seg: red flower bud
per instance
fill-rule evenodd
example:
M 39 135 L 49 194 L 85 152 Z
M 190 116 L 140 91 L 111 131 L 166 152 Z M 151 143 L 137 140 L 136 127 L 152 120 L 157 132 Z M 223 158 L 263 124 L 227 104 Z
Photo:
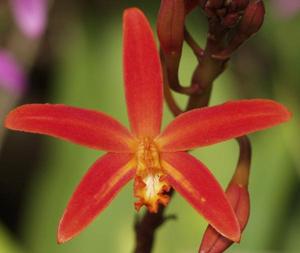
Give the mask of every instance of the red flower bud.
M 223 5 L 224 0 L 209 0 L 206 2 L 206 6 L 204 7 L 209 8 L 218 9 L 222 7 Z
M 158 36 L 160 41 L 161 48 L 165 54 L 181 54 L 182 46 L 184 39 L 184 31 L 185 9 L 185 0 L 162 0 L 158 16 L 157 27 Z
M 249 217 L 250 203 L 249 195 L 247 187 L 233 183 L 231 183 L 228 188 L 226 192 L 227 197 L 230 203 L 234 208 L 242 231 L 245 227 L 247 223 Z M 199 253 L 219 253 L 224 251 L 233 244 L 233 241 L 226 238 L 217 232 L 212 226 L 208 226 L 205 232 L 199 251 Z
M 243 231 L 248 221 L 250 208 L 250 201 L 248 189 L 248 185 L 251 153 L 250 142 L 246 137 L 239 138 L 240 150 L 240 158 L 234 175 L 226 191 L 226 195 L 232 207 L 233 207 L 240 225 L 241 231 Z M 217 232 L 213 227 L 209 225 L 205 231 L 199 251 L 199 253 L 219 253 L 224 251 L 233 244 L 233 241 L 226 238 Z
M 241 21 L 239 28 L 239 33 L 242 33 L 248 37 L 255 33 L 259 30 L 262 25 L 264 20 L 265 10 L 264 5 L 262 0 L 254 0 L 256 1 L 251 1 L 247 7 Z
M 206 3 L 208 0 L 199 0 L 199 4 L 203 9 L 205 7 Z
M 182 87 L 179 81 L 178 74 L 181 55 L 184 38 L 184 25 L 186 13 L 186 9 L 185 7 L 187 2 L 184 0 L 162 0 L 158 16 L 157 26 L 157 30 L 163 57 L 164 58 L 163 62 L 166 67 L 166 73 L 170 87 L 174 90 L 182 93 L 191 94 L 196 89 L 193 87 Z M 191 4 L 190 7 L 194 7 Z M 190 4 L 192 3 L 190 0 Z
M 246 9 L 243 16 L 242 16 L 238 29 L 236 33 L 229 42 L 227 47 L 221 52 L 216 55 L 212 56 L 215 58 L 220 59 L 225 59 L 229 58 L 232 53 L 252 35 L 258 31 L 262 25 L 263 23 L 265 11 L 264 5 L 262 1 L 260 0 L 254 0 L 249 3 L 249 4 Z
M 235 12 L 241 11 L 245 9 L 248 5 L 249 4 L 249 0 L 232 0 L 229 5 L 228 10 L 230 13 Z
M 240 19 L 240 14 L 238 13 L 231 13 L 227 15 L 223 18 L 222 23 L 225 27 L 230 28 L 235 27 Z
M 200 1 L 198 0 L 185 0 L 185 6 L 186 14 L 190 12 L 195 8 L 198 6 Z

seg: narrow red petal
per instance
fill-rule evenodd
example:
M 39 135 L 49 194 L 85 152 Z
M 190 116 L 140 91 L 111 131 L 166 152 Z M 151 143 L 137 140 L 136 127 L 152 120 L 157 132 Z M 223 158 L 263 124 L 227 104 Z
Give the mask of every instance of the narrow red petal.
M 133 157 L 129 154 L 118 154 L 108 153 L 97 161 L 89 170 L 80 183 L 73 195 L 60 221 L 58 231 L 58 238 L 57 236 L 58 243 L 63 243 L 71 239 L 84 229 L 111 201 L 117 193 L 134 175 L 133 165 L 130 161 Z
M 212 226 L 221 234 L 234 241 L 239 241 L 240 237 L 240 227 L 233 210 L 226 197 L 224 192 L 219 184 L 207 168 L 200 162 L 189 154 L 182 152 L 176 152 L 174 153 L 162 153 L 162 158 L 163 160 L 162 165 L 168 174 L 166 180 L 196 209 L 209 223 Z
M 224 104 L 216 106 L 193 110 L 182 114 L 172 121 L 157 139 L 157 143 L 162 151 L 179 151 L 188 150 L 197 147 L 206 146 L 233 138 L 248 134 L 260 130 L 271 127 L 289 120 L 291 116 L 290 112 L 282 105 L 272 100 L 257 99 L 243 100 L 228 102 Z
M 141 136 L 154 137 L 158 135 L 160 131 L 162 115 L 163 88 L 161 67 L 158 53 L 151 28 L 144 14 L 138 8 L 131 8 L 124 11 L 123 24 L 124 35 L 123 40 L 124 46 L 123 50 L 124 54 L 124 76 L 128 115 L 133 133 L 139 137 Z
M 250 206 L 250 202 L 249 193 L 246 186 L 240 185 L 233 183 L 232 182 L 226 191 L 227 197 L 231 205 L 234 209 L 240 225 L 241 231 L 243 231 L 247 223 L 249 216 Z M 199 253 L 218 253 L 223 252 L 233 244 L 234 242 L 224 237 L 215 230 L 212 226 L 208 226 L 204 234 L 199 251 Z
M 117 121 L 109 116 L 100 112 L 62 105 L 40 104 L 29 104 L 18 107 L 9 113 L 5 121 L 5 126 L 9 129 L 33 133 L 44 134 L 63 139 L 96 149 L 105 150 L 115 152 L 130 152 L 130 148 L 133 144 L 133 139 L 128 130 Z

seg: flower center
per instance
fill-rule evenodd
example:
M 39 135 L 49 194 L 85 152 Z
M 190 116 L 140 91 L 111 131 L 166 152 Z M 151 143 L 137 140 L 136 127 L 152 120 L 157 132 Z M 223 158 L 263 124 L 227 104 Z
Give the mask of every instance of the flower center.
M 165 193 L 169 191 L 170 187 L 168 183 L 164 180 L 165 174 L 161 166 L 160 161 L 159 152 L 156 146 L 150 138 L 145 138 L 140 141 L 138 146 L 136 154 L 137 170 L 134 185 L 134 194 L 139 200 L 135 203 L 135 207 L 138 211 L 144 204 L 150 212 L 157 212 L 159 204 L 167 205 L 169 198 Z

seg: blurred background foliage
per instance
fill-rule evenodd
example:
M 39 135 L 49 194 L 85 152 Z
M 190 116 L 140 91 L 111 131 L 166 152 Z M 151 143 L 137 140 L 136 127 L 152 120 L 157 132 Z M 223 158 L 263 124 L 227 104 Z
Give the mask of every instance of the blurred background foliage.
M 244 233 L 241 244 L 231 248 L 228 252 L 300 252 L 300 162 L 299 158 L 300 144 L 299 139 L 300 95 L 300 35 L 299 31 L 300 15 L 296 14 L 288 17 L 279 15 L 270 3 L 266 3 L 267 12 L 263 28 L 233 56 L 226 71 L 215 83 L 211 104 L 221 103 L 230 99 L 263 97 L 275 99 L 287 105 L 294 114 L 293 120 L 287 124 L 250 136 L 253 146 L 252 172 L 250 185 L 251 201 L 251 215 L 249 224 Z M 134 244 L 133 222 L 136 214 L 133 208 L 132 182 L 128 184 L 106 210 L 78 237 L 64 245 L 56 245 L 56 232 L 59 219 L 75 187 L 82 176 L 101 153 L 51 138 L 6 131 L 2 144 L 0 162 L 0 195 L 1 199 L 0 253 L 29 252 L 27 253 L 131 252 Z M 85 108 L 98 109 L 112 115 L 128 126 L 122 82 L 122 11 L 128 6 L 137 6 L 144 10 L 155 29 L 155 20 L 159 6 L 159 1 L 62 1 L 52 1 L 49 17 L 49 24 L 45 35 L 28 71 L 30 80 L 26 94 L 18 101 L 18 104 L 39 102 L 62 103 Z M 204 220 L 176 193 L 166 212 L 178 216 L 176 221 L 169 221 L 158 231 L 154 253 L 166 252 L 183 253 L 196 251 L 200 243 L 202 234 L 207 225 Z M 238 148 L 234 140 L 192 152 L 206 164 L 225 187 L 230 179 L 237 161 Z M 188 27 L 199 42 L 203 42 L 206 34 L 206 23 L 201 11 L 196 9 L 189 18 Z M 188 83 L 195 64 L 193 54 L 185 47 L 180 71 L 182 83 Z M 4 10 L 0 11 L 1 31 L 10 28 L 11 17 Z M 164 125 L 173 118 L 165 106 Z M 176 96 L 183 105 L 187 99 L 183 96 Z M 18 41 L 18 50 L 23 49 L 22 41 Z M 0 38 L 2 45 L 5 39 Z

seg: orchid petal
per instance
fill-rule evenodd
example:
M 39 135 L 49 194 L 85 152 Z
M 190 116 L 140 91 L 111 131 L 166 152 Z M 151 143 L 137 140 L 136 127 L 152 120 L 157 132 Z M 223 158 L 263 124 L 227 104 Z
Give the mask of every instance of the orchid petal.
M 84 177 L 77 188 L 68 204 L 63 216 L 60 220 L 57 239 L 59 243 L 63 243 L 71 239 L 78 234 L 110 203 L 117 193 L 134 175 L 134 165 L 131 161 L 132 157 L 130 154 L 121 154 L 109 153 L 97 160 Z
M 202 109 L 196 109 L 182 114 L 169 124 L 156 141 L 161 150 L 169 152 L 186 150 L 194 148 L 213 144 L 233 138 L 248 134 L 256 131 L 271 127 L 286 121 L 290 118 L 291 114 L 284 106 L 272 100 L 256 99 L 250 100 L 243 100 L 228 102 L 224 104 L 211 107 L 207 107 Z
M 63 139 L 92 148 L 116 152 L 131 152 L 130 148 L 132 144 L 133 140 L 128 130 L 117 121 L 109 116 L 101 112 L 91 110 L 81 109 L 74 107 L 62 105 L 40 104 L 27 104 L 19 107 L 10 112 L 6 118 L 5 125 L 9 129 L 33 133 L 44 134 Z
M 240 225 L 241 231 L 243 231 L 248 221 L 250 208 L 250 202 L 249 193 L 246 186 L 240 185 L 233 183 L 231 183 L 226 191 L 226 195 L 231 205 L 234 209 Z M 233 241 L 229 240 L 218 233 L 212 226 L 208 226 L 204 234 L 199 251 L 199 253 L 216 253 L 223 252 L 233 244 Z
M 137 137 L 146 136 L 152 138 L 158 135 L 160 131 L 162 116 L 163 91 L 161 66 L 158 53 L 151 28 L 146 18 L 142 12 L 135 8 L 130 8 L 125 11 L 123 24 L 124 36 L 123 38 L 124 42 L 124 56 L 123 60 L 124 66 L 124 74 L 125 88 L 127 104 L 127 108 L 132 131 Z
M 217 231 L 224 236 L 234 241 L 238 241 L 240 238 L 240 227 L 233 210 L 226 197 L 224 192 L 219 184 L 207 168 L 200 162 L 189 154 L 182 152 L 178 152 L 174 153 L 162 153 L 162 165 L 168 175 L 167 175 L 166 179 L 175 190 L 181 194 Z
M 28 37 L 33 38 L 38 37 L 44 32 L 47 20 L 47 0 L 11 0 L 13 10 L 16 22 L 20 28 Z

